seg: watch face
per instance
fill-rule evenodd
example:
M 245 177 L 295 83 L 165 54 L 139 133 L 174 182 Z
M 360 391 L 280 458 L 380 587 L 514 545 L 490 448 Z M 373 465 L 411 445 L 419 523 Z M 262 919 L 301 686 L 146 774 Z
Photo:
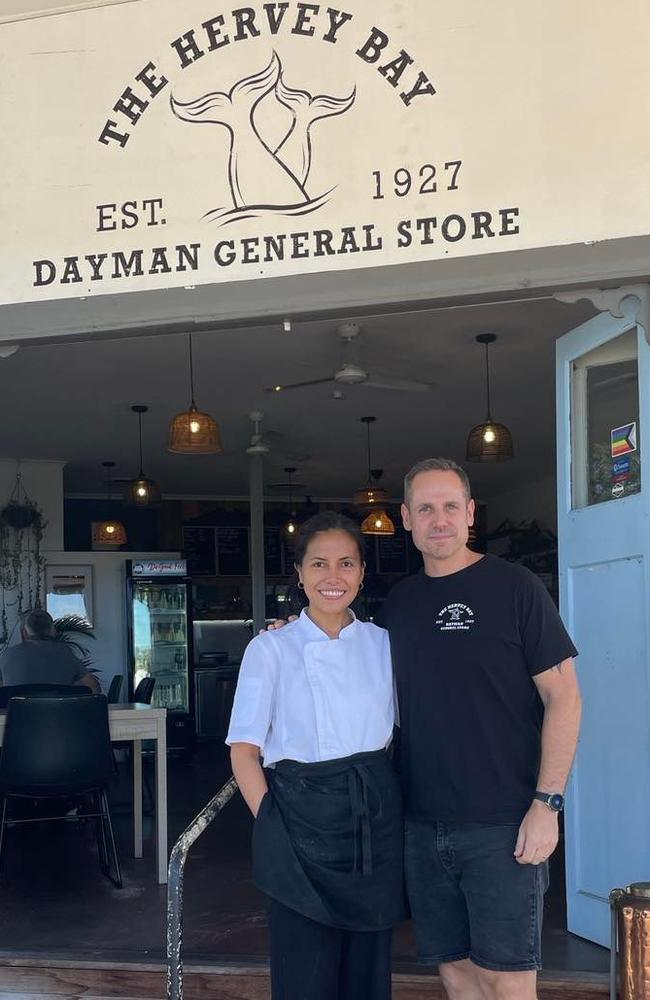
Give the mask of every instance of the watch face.
M 549 795 L 549 803 L 550 807 L 556 811 L 562 811 L 564 804 L 564 798 L 560 793 Z

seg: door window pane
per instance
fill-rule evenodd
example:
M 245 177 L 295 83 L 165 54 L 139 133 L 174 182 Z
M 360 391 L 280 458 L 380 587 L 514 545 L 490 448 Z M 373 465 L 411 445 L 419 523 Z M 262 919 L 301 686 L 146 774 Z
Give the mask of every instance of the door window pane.
M 637 336 L 636 328 L 590 352 L 574 362 L 572 392 L 573 482 L 573 507 L 582 507 L 620 499 L 640 492 L 641 484 Z

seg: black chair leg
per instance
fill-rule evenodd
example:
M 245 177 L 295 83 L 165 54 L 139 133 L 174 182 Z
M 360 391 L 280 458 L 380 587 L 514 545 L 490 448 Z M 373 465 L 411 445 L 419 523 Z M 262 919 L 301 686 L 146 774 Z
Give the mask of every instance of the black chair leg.
M 95 791 L 89 794 L 89 799 L 92 807 L 92 811 L 97 814 L 95 820 L 95 828 L 100 868 L 103 874 L 107 874 L 109 866 L 108 848 L 103 819 L 103 811 L 99 792 Z
M 4 844 L 6 819 L 7 805 L 7 797 L 3 795 L 0 813 L 0 866 L 2 863 L 2 853 Z
M 110 875 L 110 869 L 107 863 L 105 874 L 113 883 L 118 889 L 123 886 L 117 848 L 111 818 L 107 795 L 105 790 L 101 790 L 98 794 L 101 803 L 102 823 L 103 835 L 106 843 L 107 855 L 109 850 L 112 857 L 114 875 Z

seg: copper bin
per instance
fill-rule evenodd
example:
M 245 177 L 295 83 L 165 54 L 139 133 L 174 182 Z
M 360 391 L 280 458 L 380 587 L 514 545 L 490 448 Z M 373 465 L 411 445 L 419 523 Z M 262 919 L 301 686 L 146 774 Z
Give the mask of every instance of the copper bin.
M 610 1000 L 617 1000 L 617 986 L 619 1000 L 650 1000 L 650 882 L 639 882 L 622 889 L 615 889 L 610 893 L 611 927 Z

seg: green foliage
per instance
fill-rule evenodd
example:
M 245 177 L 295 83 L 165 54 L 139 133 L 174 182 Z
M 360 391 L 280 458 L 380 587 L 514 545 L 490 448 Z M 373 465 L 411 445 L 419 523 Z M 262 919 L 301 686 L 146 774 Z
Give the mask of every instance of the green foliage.
M 46 525 L 41 508 L 28 498 L 21 487 L 19 475 L 16 486 L 9 501 L 0 512 L 0 649 L 6 645 L 10 636 L 9 619 L 19 620 L 24 610 L 42 607 L 42 591 L 43 571 L 45 560 L 40 549 Z
M 79 656 L 85 669 L 91 673 L 98 673 L 97 669 L 92 666 L 93 660 L 86 646 L 78 641 L 78 637 L 95 640 L 95 636 L 91 624 L 85 619 L 73 613 L 54 620 L 55 638 L 60 641 L 64 641 L 71 645 Z

